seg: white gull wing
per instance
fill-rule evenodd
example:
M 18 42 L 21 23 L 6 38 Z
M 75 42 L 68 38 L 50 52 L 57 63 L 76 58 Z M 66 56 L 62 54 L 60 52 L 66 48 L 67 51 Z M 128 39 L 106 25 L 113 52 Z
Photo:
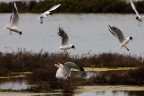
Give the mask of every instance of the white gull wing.
M 144 18 L 144 16 L 141 16 L 141 18 Z
M 48 16 L 50 13 L 51 12 L 47 11 L 43 13 L 38 17 L 38 21 L 39 20 Z
M 66 71 L 70 71 L 71 67 L 72 68 L 76 69 L 80 71 L 84 71 L 84 69 L 77 64 L 76 64 L 72 62 L 65 62 L 67 63 L 63 63 L 65 64 L 63 65 Z
M 126 39 L 125 38 L 121 30 L 114 26 L 109 25 L 109 31 L 116 37 L 117 37 L 120 43 L 124 43 L 122 42 Z
M 61 4 L 58 4 L 52 7 L 48 10 L 49 12 L 54 10 L 58 8 Z
M 62 27 L 59 27 L 58 35 L 62 38 L 61 44 L 63 45 L 67 45 L 69 40 L 69 38 L 66 32 L 64 31 Z
M 140 16 L 132 0 L 130 0 L 130 3 L 137 16 L 140 17 Z
M 18 26 L 19 18 L 17 7 L 15 2 L 13 5 L 13 11 L 11 15 L 10 20 L 11 26 Z
M 48 16 L 50 13 L 50 11 L 52 11 L 58 8 L 61 4 L 58 4 L 54 6 L 40 15 L 38 19 L 39 21 L 40 18 L 44 18 Z

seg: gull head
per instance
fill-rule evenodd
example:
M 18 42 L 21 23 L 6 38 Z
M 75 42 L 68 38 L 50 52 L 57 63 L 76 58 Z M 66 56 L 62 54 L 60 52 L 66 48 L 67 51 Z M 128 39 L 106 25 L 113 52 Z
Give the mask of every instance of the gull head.
M 76 49 L 74 45 L 72 45 L 71 48 Z
M 22 31 L 19 32 L 20 36 L 22 35 Z
M 50 11 L 49 15 L 53 15 L 52 11 L 51 13 Z
M 54 66 L 56 66 L 58 68 L 63 68 L 63 64 L 62 64 L 57 61 L 58 63 L 59 64 L 54 64 Z
M 134 38 L 130 36 L 129 39 L 131 40 L 135 39 Z
M 140 17 L 136 16 L 136 20 L 139 20 L 139 18 Z

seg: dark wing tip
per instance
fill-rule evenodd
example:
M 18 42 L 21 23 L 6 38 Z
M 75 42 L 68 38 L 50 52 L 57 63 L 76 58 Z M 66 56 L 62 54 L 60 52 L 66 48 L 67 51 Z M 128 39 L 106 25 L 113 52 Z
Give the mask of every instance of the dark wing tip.
M 113 28 L 114 26 L 109 24 L 108 26 L 109 28 Z
M 110 23 L 108 26 L 111 27 Z
M 81 69 L 79 70 L 84 72 L 84 70 L 81 66 L 80 68 Z
M 59 26 L 59 30 L 58 28 L 59 32 L 58 30 L 58 35 L 60 35 L 60 36 L 64 34 L 64 32 L 63 28 Z

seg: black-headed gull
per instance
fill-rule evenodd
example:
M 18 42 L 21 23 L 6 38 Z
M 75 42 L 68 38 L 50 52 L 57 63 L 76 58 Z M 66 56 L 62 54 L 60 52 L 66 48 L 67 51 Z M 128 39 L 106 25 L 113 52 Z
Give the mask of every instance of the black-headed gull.
M 57 63 L 59 64 L 54 64 L 58 69 L 56 73 L 56 78 L 58 79 L 62 79 L 66 80 L 71 74 L 71 70 L 72 68 L 76 69 L 80 71 L 83 71 L 84 73 L 84 69 L 77 64 L 76 64 L 72 62 L 67 62 L 63 64 Z
M 10 34 L 13 34 L 11 33 L 12 31 L 20 34 L 21 36 L 22 32 L 18 27 L 19 19 L 19 17 L 18 10 L 15 2 L 13 5 L 13 11 L 10 18 L 10 24 L 8 24 L 6 25 L 6 29 L 10 30 Z
M 52 7 L 48 10 L 40 15 L 38 18 L 38 19 L 40 22 L 41 25 L 43 22 L 43 18 L 44 18 L 52 14 L 52 12 L 50 12 L 58 8 L 61 4 L 58 4 Z
M 141 22 L 142 24 L 142 18 L 143 20 L 144 16 L 140 16 L 140 15 L 137 10 L 132 0 L 130 0 L 130 3 L 132 7 L 136 14 L 136 20 L 138 20 L 140 24 Z
M 71 48 L 75 49 L 75 46 L 73 44 L 69 44 L 69 42 L 68 44 L 69 38 L 67 34 L 63 29 L 63 28 L 59 26 L 59 29 L 58 34 L 61 38 L 62 39 L 61 44 L 61 46 L 59 47 L 62 51 L 63 49 L 65 53 L 66 52 L 67 55 L 69 53 L 65 50 L 71 49 Z
M 125 47 L 129 52 L 129 50 L 126 46 L 127 43 L 130 43 L 128 42 L 134 38 L 130 36 L 126 38 L 125 38 L 121 30 L 114 26 L 108 25 L 109 26 L 109 30 L 117 39 L 118 37 L 118 39 L 120 43 L 120 48 Z

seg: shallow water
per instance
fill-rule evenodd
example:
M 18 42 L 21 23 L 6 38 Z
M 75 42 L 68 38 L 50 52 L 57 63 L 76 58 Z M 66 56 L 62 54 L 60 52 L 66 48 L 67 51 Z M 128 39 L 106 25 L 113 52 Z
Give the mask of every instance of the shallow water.
M 143 96 L 144 95 L 144 91 L 102 91 L 98 92 L 86 92 L 79 94 L 75 94 L 75 96 Z
M 44 24 L 39 24 L 38 20 L 37 19 L 39 15 L 40 14 L 20 14 L 20 22 L 19 26 L 23 32 L 23 36 L 19 36 L 19 34 L 14 33 L 10 35 L 9 31 L 4 29 L 5 23 L 6 25 L 9 21 L 10 14 L 1 14 L 0 17 L 0 51 L 5 52 L 9 51 L 7 52 L 17 51 L 19 47 L 20 48 L 24 48 L 27 50 L 31 50 L 35 52 L 39 52 L 42 48 L 44 51 L 53 52 L 62 52 L 62 51 L 58 49 L 60 45 L 61 38 L 57 35 L 58 27 L 60 24 L 68 34 L 70 37 L 70 43 L 72 43 L 76 46 L 76 50 L 70 50 L 68 51 L 72 54 L 84 54 L 90 51 L 91 49 L 91 54 L 97 53 L 110 52 L 116 52 L 120 53 L 136 55 L 140 56 L 144 56 L 144 50 L 143 52 L 144 46 L 143 42 L 144 32 L 144 25 L 140 26 L 139 28 L 138 23 L 135 19 L 135 15 L 128 14 L 124 15 L 118 14 L 55 14 L 44 19 Z M 125 48 L 120 49 L 118 40 L 108 31 L 108 24 L 114 25 L 118 27 L 123 31 L 125 36 L 131 36 L 135 39 L 127 45 L 129 46 L 126 46 L 130 49 L 129 53 Z
M 94 86 L 81 86 L 77 89 L 76 90 L 74 94 L 63 94 L 59 92 L 55 91 L 52 93 L 31 93 L 23 92 L 25 93 L 19 92 L 0 92 L 0 96 L 143 96 L 144 94 L 144 86 L 131 86 L 123 85 L 107 86 L 103 86 L 98 85 Z M 19 91 L 23 89 L 27 89 L 31 84 L 28 83 L 26 79 L 25 81 L 26 78 L 22 78 L 24 79 L 16 79 L 12 80 L 14 79 L 8 80 L 7 79 L 5 80 L 0 82 L 0 89 L 15 90 Z M 90 78 L 91 76 L 95 76 L 101 73 L 109 75 L 110 74 L 114 72 L 117 72 L 117 74 L 122 74 L 120 73 L 124 72 L 128 70 L 112 70 L 110 71 L 93 71 L 89 72 L 91 71 L 86 72 L 86 78 Z M 79 76 L 79 73 L 75 72 L 72 72 L 73 76 L 75 74 Z
M 85 92 L 73 94 L 69 94 L 55 93 L 28 93 L 24 92 L 26 93 L 16 92 L 2 92 L 1 91 L 0 96 L 144 96 L 144 91 L 97 91 L 93 92 Z
M 11 80 L 5 80 L 0 82 L 0 89 L 5 90 L 15 90 L 19 91 L 23 89 L 27 89 L 29 87 L 28 82 L 24 79 L 17 79 L 13 80 L 9 79 Z

